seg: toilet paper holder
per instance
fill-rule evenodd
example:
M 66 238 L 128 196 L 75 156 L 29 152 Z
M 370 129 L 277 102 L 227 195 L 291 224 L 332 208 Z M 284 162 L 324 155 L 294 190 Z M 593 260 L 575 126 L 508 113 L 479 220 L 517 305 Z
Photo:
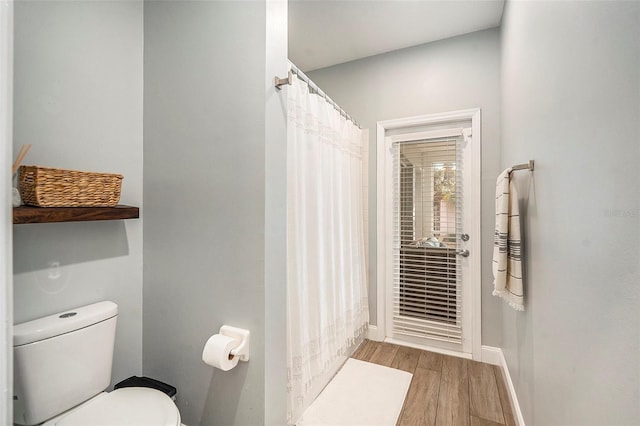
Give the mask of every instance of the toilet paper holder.
M 238 344 L 236 348 L 232 349 L 230 353 L 230 360 L 232 356 L 237 356 L 240 361 L 249 361 L 250 337 L 250 331 L 248 330 L 230 326 L 224 324 L 220 329 L 219 334 L 230 337 L 235 339 Z

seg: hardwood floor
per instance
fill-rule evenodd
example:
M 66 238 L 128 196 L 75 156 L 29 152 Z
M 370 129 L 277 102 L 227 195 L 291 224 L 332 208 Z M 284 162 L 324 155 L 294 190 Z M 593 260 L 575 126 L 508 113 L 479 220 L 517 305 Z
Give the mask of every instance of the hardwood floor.
M 401 426 L 409 425 L 416 426 L 493 426 L 497 425 L 516 426 L 501 369 L 499 367 L 474 361 L 392 344 L 365 340 L 352 356 L 353 358 L 398 369 L 412 373 L 413 377 L 397 424 Z

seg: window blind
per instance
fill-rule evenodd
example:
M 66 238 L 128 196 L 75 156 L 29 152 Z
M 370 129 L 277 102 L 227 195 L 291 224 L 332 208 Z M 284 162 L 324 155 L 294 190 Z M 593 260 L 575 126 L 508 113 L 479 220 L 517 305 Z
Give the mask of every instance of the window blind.
M 460 202 L 462 193 L 460 138 L 443 139 L 395 143 L 393 147 L 394 170 L 393 281 L 393 330 L 394 334 L 445 341 L 454 344 L 462 344 L 461 299 L 461 272 L 456 253 L 462 215 Z

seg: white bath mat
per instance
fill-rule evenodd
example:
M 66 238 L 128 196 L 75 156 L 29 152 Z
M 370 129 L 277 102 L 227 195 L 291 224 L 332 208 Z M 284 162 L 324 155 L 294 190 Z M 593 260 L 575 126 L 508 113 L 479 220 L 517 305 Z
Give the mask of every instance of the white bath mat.
M 395 425 L 399 416 L 413 375 L 407 372 L 354 359 L 349 359 L 338 373 L 306 411 L 297 425 L 302 426 L 345 426 L 362 425 L 370 426 Z

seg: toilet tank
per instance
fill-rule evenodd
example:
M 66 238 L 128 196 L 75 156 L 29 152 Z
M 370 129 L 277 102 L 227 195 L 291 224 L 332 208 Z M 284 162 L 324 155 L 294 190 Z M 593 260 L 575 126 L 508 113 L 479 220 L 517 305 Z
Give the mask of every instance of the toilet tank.
M 89 399 L 106 389 L 110 384 L 117 315 L 117 305 L 112 302 L 104 301 L 13 326 L 14 340 L 14 422 L 21 425 L 34 425 L 59 414 Z

